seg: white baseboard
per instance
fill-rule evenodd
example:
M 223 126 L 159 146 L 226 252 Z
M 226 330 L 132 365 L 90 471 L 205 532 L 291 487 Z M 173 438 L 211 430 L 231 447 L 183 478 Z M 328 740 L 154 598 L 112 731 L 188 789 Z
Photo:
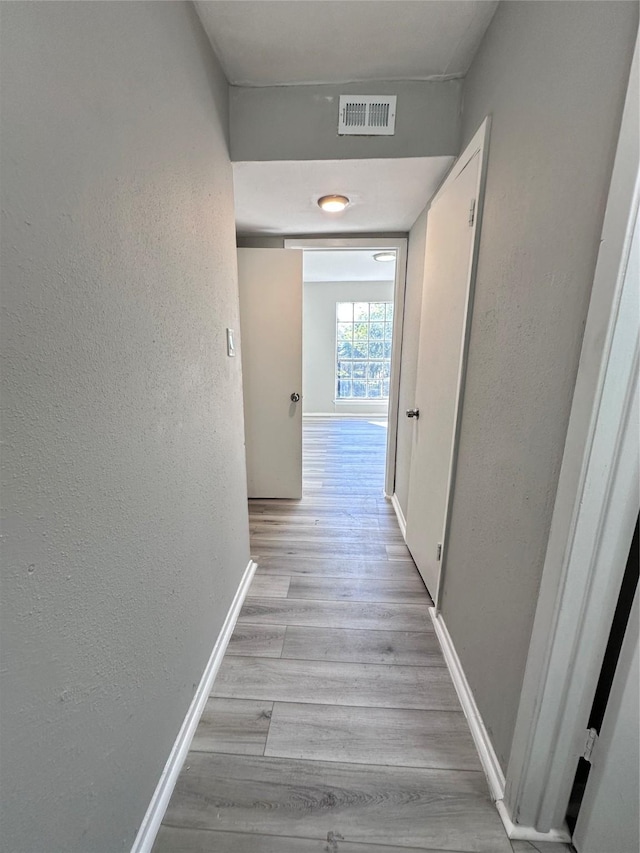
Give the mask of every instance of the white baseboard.
M 391 502 L 395 512 L 403 537 L 406 542 L 406 520 L 398 499 L 395 493 L 391 497 Z
M 498 800 L 496 804 L 497 809 L 506 831 L 509 838 L 515 840 L 521 840 L 531 842 L 564 843 L 566 844 L 571 842 L 571 834 L 568 827 L 562 831 L 554 830 L 545 833 L 537 831 L 534 827 L 518 825 L 513 823 L 503 800 Z
M 197 689 L 195 693 L 138 832 L 130 853 L 150 853 L 154 843 L 190 745 L 227 647 L 241 608 L 257 566 L 251 559 L 245 570 Z
M 472 735 L 483 768 L 488 781 L 492 798 L 496 801 L 503 799 L 505 787 L 505 777 L 475 701 L 474 697 L 449 633 L 443 620 L 442 615 L 437 613 L 435 608 L 430 608 L 430 613 L 444 656 Z
M 491 795 L 509 839 L 535 842 L 539 841 L 550 842 L 569 842 L 571 838 L 568 828 L 565 832 L 553 831 L 546 833 L 539 832 L 533 827 L 514 824 L 503 800 L 505 788 L 505 777 L 474 698 L 452 640 L 441 614 L 436 612 L 436 608 L 430 608 L 430 614 L 450 673 L 466 718 L 484 771 L 489 785 Z

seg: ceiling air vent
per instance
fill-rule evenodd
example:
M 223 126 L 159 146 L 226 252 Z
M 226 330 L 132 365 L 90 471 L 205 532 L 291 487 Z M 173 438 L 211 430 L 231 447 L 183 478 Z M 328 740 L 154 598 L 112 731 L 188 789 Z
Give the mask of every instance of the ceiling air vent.
M 339 103 L 339 112 L 338 135 L 394 135 L 397 96 L 365 96 L 341 95 Z

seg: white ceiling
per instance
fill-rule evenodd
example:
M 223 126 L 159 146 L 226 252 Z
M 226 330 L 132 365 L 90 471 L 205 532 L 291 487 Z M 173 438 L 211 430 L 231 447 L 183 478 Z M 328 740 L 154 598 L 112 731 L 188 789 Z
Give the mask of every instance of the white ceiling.
M 497 0 L 201 0 L 195 6 L 230 83 L 238 85 L 259 86 L 380 80 L 428 80 L 464 76 L 497 6 Z
M 305 250 L 303 258 L 303 281 L 308 282 L 331 282 L 346 281 L 350 282 L 393 281 L 395 273 L 395 262 L 379 262 L 374 260 L 373 255 L 381 250 Z
M 319 161 L 235 162 L 233 167 L 237 230 L 239 234 L 255 234 L 292 235 L 408 231 L 442 181 L 453 161 L 453 157 Z M 352 202 L 341 214 L 329 214 L 318 208 L 317 201 L 320 196 L 335 193 L 346 195 Z

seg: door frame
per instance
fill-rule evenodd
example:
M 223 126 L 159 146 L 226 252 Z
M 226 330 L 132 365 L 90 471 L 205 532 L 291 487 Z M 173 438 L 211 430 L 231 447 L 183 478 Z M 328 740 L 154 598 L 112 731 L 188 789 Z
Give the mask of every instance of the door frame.
M 399 393 L 406 282 L 407 250 L 407 237 L 386 237 L 382 235 L 378 237 L 366 237 L 292 238 L 284 240 L 284 249 L 331 250 L 341 249 L 354 251 L 365 249 L 375 251 L 396 250 L 396 257 L 394 291 L 394 314 L 392 338 L 391 375 L 388 411 L 387 445 L 386 454 L 384 495 L 390 500 L 395 488 L 398 421 L 399 413 Z
M 429 209 L 457 178 L 476 155 L 480 157 L 475 203 L 472 241 L 467 278 L 467 289 L 464 320 L 462 332 L 462 347 L 457 382 L 453 437 L 448 477 L 442 538 L 442 549 L 437 589 L 434 597 L 435 617 L 439 613 L 446 570 L 451 514 L 454 495 L 464 396 L 470 332 L 471 326 L 482 222 L 483 206 L 487 174 L 491 117 L 487 115 L 464 150 L 454 163 L 440 187 L 429 203 Z M 411 477 L 415 474 L 412 461 Z M 429 228 L 429 220 L 427 214 L 427 236 Z M 407 517 L 409 512 L 407 505 Z
M 588 720 L 638 512 L 638 472 L 640 465 L 638 442 L 638 347 L 637 278 L 640 265 L 639 228 L 640 183 L 639 148 L 640 105 L 638 48 L 636 44 L 613 169 L 559 480 L 505 787 L 504 799 L 496 804 L 511 838 L 531 838 L 542 832 L 557 838 L 568 837 L 564 820 L 579 756 L 583 750 Z

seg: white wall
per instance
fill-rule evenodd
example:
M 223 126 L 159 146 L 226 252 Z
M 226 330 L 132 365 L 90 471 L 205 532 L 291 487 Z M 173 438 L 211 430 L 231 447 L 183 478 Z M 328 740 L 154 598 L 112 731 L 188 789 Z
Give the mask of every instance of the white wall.
M 303 410 L 304 414 L 327 413 L 387 414 L 388 402 L 335 402 L 336 328 L 336 303 L 342 301 L 394 301 L 394 282 L 305 282 L 303 293 Z
M 464 84 L 463 137 L 468 140 L 488 113 L 492 116 L 487 182 L 456 481 L 442 607 L 443 615 L 500 761 L 507 767 L 563 449 L 612 166 L 638 20 L 638 4 L 613 2 L 559 3 L 501 2 Z
M 190 3 L 74 3 L 1 3 L 2 339 L 4 557 L 2 583 L 1 818 L 3 850 L 15 853 L 112 853 L 129 850 L 249 558 L 240 362 L 225 355 L 225 326 L 239 328 L 231 171 L 226 144 L 227 87 Z

